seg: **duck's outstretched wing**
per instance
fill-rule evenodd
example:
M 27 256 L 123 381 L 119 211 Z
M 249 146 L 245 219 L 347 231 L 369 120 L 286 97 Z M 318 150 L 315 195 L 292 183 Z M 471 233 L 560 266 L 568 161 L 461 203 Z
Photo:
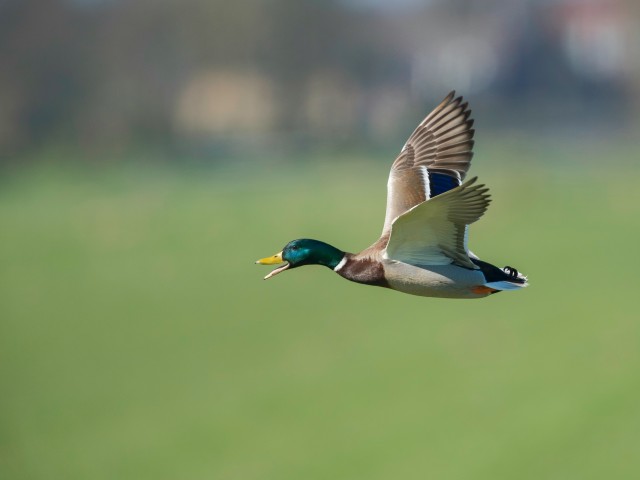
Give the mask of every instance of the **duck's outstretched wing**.
M 468 225 L 478 220 L 485 212 L 490 202 L 488 190 L 484 185 L 475 185 L 476 176 L 465 183 L 418 205 L 396 218 L 392 224 L 390 236 L 384 255 L 387 258 L 415 265 L 444 265 L 452 263 L 471 269 L 479 269 L 470 259 L 467 243 Z
M 473 120 L 469 119 L 471 113 L 467 103 L 463 103 L 462 97 L 455 98 L 455 92 L 451 92 L 419 125 L 409 138 L 391 167 L 387 188 L 387 203 L 385 220 L 382 236 L 384 237 L 389 233 L 392 223 L 397 217 L 419 204 L 460 185 L 468 170 L 472 156 L 473 138 Z

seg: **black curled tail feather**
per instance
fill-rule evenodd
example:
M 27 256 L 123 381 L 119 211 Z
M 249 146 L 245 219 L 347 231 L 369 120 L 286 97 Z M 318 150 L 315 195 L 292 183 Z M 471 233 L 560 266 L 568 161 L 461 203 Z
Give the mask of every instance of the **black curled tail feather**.
M 526 277 L 522 276 L 515 268 L 507 266 L 501 269 L 489 263 L 476 259 L 471 258 L 472 262 L 478 266 L 485 277 L 488 283 L 505 281 L 517 284 L 526 284 Z

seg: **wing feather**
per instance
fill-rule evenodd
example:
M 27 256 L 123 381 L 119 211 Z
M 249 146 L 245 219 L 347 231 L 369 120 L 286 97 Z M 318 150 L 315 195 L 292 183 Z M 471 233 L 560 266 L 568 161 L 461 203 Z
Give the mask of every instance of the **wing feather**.
M 467 245 L 467 226 L 482 217 L 490 202 L 490 196 L 486 186 L 474 184 L 478 178 L 474 177 L 462 185 L 418 205 L 396 218 L 392 225 L 390 237 L 385 252 L 387 258 L 417 265 L 443 265 L 453 263 L 472 269 L 479 269 L 471 260 Z
M 469 118 L 471 113 L 466 102 L 462 102 L 462 97 L 455 97 L 455 92 L 451 92 L 418 126 L 406 142 L 398 157 L 393 162 L 388 181 L 387 207 L 382 236 L 388 235 L 394 220 L 404 213 L 433 196 L 442 193 L 442 188 L 432 190 L 429 184 L 430 174 L 435 173 L 448 176 L 455 180 L 450 187 L 460 184 L 468 171 L 472 155 L 474 129 L 472 129 L 473 121 Z

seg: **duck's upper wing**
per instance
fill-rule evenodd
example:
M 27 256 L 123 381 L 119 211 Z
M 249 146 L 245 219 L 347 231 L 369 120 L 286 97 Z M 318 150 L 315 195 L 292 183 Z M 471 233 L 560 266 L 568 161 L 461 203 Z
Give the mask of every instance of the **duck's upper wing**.
M 467 244 L 468 225 L 478 220 L 486 210 L 490 202 L 488 190 L 484 185 L 475 185 L 476 177 L 465 183 L 418 205 L 396 218 L 392 225 L 389 240 L 384 254 L 386 258 L 416 265 L 443 265 L 454 263 L 467 268 L 479 269 L 470 259 Z
M 462 97 L 455 98 L 455 92 L 451 92 L 419 125 L 409 138 L 391 167 L 387 188 L 387 202 L 386 213 L 382 236 L 388 235 L 394 220 L 408 210 L 425 201 L 460 185 L 468 170 L 472 156 L 473 138 L 473 120 L 469 119 L 471 112 L 467 103 L 463 103 Z

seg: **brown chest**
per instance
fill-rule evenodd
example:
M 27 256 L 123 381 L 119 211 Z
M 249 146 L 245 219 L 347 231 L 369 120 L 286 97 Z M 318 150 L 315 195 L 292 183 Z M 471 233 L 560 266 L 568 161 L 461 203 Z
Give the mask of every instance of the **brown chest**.
M 375 260 L 368 258 L 359 258 L 349 257 L 346 261 L 336 272 L 343 277 L 351 281 L 364 284 L 385 287 L 390 287 L 384 275 L 384 269 L 381 263 Z

